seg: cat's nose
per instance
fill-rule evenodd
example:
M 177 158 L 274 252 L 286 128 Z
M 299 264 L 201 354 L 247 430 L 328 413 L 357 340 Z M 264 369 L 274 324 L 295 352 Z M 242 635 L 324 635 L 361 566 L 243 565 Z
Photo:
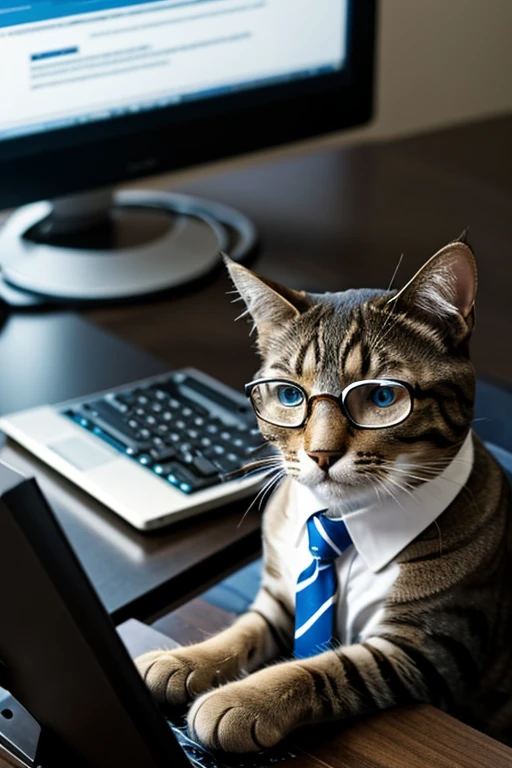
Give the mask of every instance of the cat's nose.
M 333 452 L 335 451 L 315 451 L 313 452 L 308 452 L 307 454 L 311 459 L 317 463 L 320 468 L 327 472 L 329 468 L 335 464 L 344 454 L 344 451 Z

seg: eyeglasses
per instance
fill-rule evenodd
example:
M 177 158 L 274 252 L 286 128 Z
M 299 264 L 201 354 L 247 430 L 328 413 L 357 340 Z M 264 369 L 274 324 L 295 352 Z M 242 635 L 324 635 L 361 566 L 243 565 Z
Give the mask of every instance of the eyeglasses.
M 312 405 L 315 400 L 329 400 L 337 403 L 342 412 L 355 427 L 366 429 L 379 429 L 394 426 L 402 422 L 410 415 L 413 405 L 413 396 L 412 387 L 406 382 L 387 378 L 363 380 L 353 383 L 344 388 L 340 395 L 320 394 L 309 397 L 303 387 L 286 379 L 258 379 L 245 385 L 245 393 L 250 400 L 255 412 L 260 419 L 276 426 L 294 428 L 302 427 L 310 416 Z

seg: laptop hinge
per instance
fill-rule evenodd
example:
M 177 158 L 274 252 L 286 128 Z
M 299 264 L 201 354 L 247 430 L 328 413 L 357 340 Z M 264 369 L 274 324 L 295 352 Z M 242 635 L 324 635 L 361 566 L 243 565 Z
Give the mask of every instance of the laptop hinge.
M 0 688 L 0 746 L 9 756 L 9 760 L 16 766 L 21 766 L 29 768 L 36 768 L 36 755 L 41 734 L 41 726 L 23 706 L 5 689 Z

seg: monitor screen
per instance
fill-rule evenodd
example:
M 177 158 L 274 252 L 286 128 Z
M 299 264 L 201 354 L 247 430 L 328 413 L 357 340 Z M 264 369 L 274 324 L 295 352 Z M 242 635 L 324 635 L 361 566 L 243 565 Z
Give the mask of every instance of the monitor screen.
M 343 69 L 347 54 L 348 0 L 172 0 L 9 0 L 0 10 L 0 141 L 112 120 L 261 88 L 313 78 Z
M 0 6 L 0 209 L 34 201 L 55 198 L 279 145 L 364 123 L 372 114 L 375 22 L 375 0 L 90 0 L 5 0 Z

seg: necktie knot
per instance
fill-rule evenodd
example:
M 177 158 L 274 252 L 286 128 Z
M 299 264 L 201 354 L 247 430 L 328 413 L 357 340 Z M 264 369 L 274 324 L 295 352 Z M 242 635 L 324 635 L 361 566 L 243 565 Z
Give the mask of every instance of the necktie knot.
M 344 521 L 341 519 L 332 519 L 326 516 L 325 511 L 322 510 L 312 515 L 307 521 L 307 527 L 310 553 L 314 558 L 318 560 L 331 562 L 341 555 L 348 547 L 352 542 Z

